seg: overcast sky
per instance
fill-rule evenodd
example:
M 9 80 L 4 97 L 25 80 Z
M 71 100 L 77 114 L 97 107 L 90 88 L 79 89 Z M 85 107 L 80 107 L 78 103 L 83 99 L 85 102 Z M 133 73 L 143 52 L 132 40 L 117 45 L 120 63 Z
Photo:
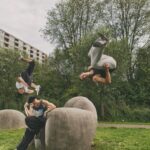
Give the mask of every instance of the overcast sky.
M 43 34 L 42 33 L 38 31 L 45 26 L 46 22 L 46 17 L 47 11 L 53 8 L 57 2 L 61 1 L 59 0 L 0 0 L 0 28 L 22 40 L 28 43 L 44 52 L 49 53 L 54 49 L 55 45 L 48 42 L 41 36 Z

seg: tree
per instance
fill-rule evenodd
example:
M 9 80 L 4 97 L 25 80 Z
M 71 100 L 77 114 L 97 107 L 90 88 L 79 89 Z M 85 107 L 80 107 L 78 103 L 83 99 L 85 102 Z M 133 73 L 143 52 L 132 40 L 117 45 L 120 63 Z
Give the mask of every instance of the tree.
M 137 88 L 137 93 L 136 93 L 139 100 L 139 103 L 145 104 L 143 103 L 150 105 L 150 96 L 149 92 L 150 88 L 149 82 L 150 84 L 150 46 L 147 46 L 147 47 L 140 49 L 137 55 L 137 61 L 138 59 L 136 67 L 135 78 L 136 80 L 135 85 Z
M 110 1 L 104 1 L 104 3 L 106 3 L 105 7 L 103 10 L 103 22 L 104 26 L 107 26 L 112 31 L 113 35 L 116 40 L 127 40 L 128 45 L 128 49 L 125 50 L 129 52 L 128 58 L 129 60 L 129 68 L 127 72 L 128 81 L 129 80 L 134 78 L 134 73 L 137 48 L 139 45 L 141 38 L 150 32 L 150 27 L 149 23 L 150 17 L 150 1 L 148 0 L 112 0 Z M 146 43 L 147 38 L 146 37 L 144 43 Z
M 19 54 L 13 51 L 14 50 L 0 49 L 0 75 L 1 79 L 0 94 L 0 108 L 10 108 L 10 105 L 13 108 L 19 108 L 20 102 L 17 103 L 17 96 L 15 87 L 15 83 L 17 75 L 19 75 L 19 70 L 21 70 L 21 66 L 18 61 Z
M 66 49 L 72 46 L 78 42 L 79 42 L 81 38 L 94 28 L 100 17 L 101 7 L 100 2 L 97 0 L 79 0 L 73 1 L 75 0 L 66 0 L 68 1 L 63 1 L 57 4 L 56 5 L 54 9 L 48 11 L 47 16 L 47 22 L 44 30 L 43 30 L 45 35 L 48 39 L 56 42 L 59 47 Z
M 47 17 L 47 23 L 44 32 L 45 36 L 50 40 L 54 40 L 57 44 L 57 49 L 55 49 L 52 57 L 49 57 L 49 76 L 48 80 L 52 83 L 50 87 L 53 91 L 53 95 L 56 99 L 58 98 L 63 103 L 72 96 L 82 95 L 87 97 L 93 101 L 97 108 L 98 114 L 102 116 L 104 120 L 109 117 L 115 117 L 115 114 L 125 113 L 124 107 L 130 108 L 126 105 L 144 104 L 140 102 L 148 97 L 145 87 L 143 91 L 137 87 L 144 87 L 144 82 L 141 80 L 137 80 L 140 72 L 142 73 L 139 66 L 143 66 L 139 61 L 141 58 L 145 64 L 144 56 L 139 58 L 139 54 L 141 50 L 139 48 L 141 39 L 149 32 L 149 23 L 150 15 L 149 7 L 150 0 L 112 0 L 110 1 L 106 0 L 102 1 L 90 0 L 79 1 L 67 0 L 56 5 L 54 9 L 50 10 Z M 110 43 L 105 50 L 105 54 L 112 56 L 117 60 L 117 70 L 112 75 L 112 84 L 108 86 L 101 85 L 97 86 L 89 79 L 81 82 L 79 79 L 79 75 L 89 64 L 89 58 L 86 56 L 92 44 L 98 36 L 98 32 L 103 32 L 110 36 Z M 137 93 L 141 90 L 143 95 L 140 100 Z M 144 44 L 149 40 L 145 39 Z M 148 81 L 148 75 L 145 80 Z M 58 93 L 54 92 L 58 90 Z

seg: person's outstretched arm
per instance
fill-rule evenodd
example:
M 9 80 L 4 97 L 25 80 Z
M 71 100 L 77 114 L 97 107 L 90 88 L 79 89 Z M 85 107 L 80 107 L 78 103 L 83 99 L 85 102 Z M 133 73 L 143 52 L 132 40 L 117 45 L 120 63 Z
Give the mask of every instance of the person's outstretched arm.
M 50 101 L 44 100 L 42 99 L 43 104 L 45 104 L 47 108 L 47 111 L 49 111 L 56 108 L 56 106 L 52 103 L 48 102 Z
M 80 77 L 81 80 L 85 79 L 93 75 L 93 73 L 94 73 L 92 69 L 86 72 L 81 73 L 79 77 Z

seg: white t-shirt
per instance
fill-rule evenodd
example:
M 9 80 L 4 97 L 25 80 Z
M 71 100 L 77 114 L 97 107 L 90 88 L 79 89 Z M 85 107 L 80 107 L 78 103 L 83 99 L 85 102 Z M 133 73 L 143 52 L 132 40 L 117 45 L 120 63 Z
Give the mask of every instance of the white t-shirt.
M 110 69 L 115 69 L 117 65 L 116 61 L 113 57 L 106 55 L 103 54 L 101 57 L 101 58 L 97 63 L 97 65 L 98 69 L 103 68 L 104 68 L 104 65 L 107 64 L 108 64 Z
M 25 92 L 27 93 L 29 89 L 28 88 L 28 87 L 24 85 L 24 84 L 20 82 L 16 82 L 16 87 L 17 89 L 24 88 Z
M 43 110 L 41 109 L 37 110 L 33 109 L 32 112 L 33 115 L 37 117 L 44 115 L 43 114 Z

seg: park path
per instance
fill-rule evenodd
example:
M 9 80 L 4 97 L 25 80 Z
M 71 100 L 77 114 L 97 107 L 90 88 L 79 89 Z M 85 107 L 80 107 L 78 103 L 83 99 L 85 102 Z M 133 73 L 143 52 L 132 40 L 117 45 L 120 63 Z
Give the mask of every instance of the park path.
M 105 128 L 111 127 L 114 128 L 141 128 L 150 129 L 150 125 L 136 124 L 117 124 L 113 123 L 115 124 L 111 123 L 113 124 L 109 123 L 98 123 L 98 127 Z

